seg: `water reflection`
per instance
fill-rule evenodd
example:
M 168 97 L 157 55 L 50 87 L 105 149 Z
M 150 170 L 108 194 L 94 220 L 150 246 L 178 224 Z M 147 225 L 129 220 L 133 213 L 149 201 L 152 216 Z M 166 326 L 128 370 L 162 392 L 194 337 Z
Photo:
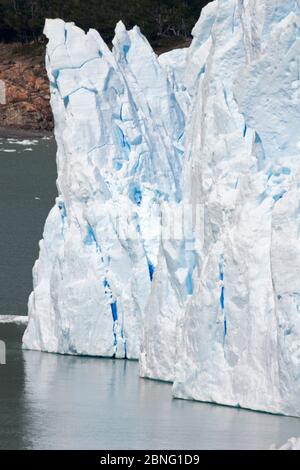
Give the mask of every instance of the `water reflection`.
M 282 443 L 293 435 L 300 435 L 300 420 L 231 408 L 171 399 L 171 385 L 138 378 L 138 363 L 115 360 L 54 355 L 24 350 L 25 372 L 26 432 L 30 445 L 37 449 L 107 449 L 112 448 L 147 449 L 194 449 L 267 448 L 273 443 Z
M 31 446 L 29 438 L 26 431 L 28 429 L 26 403 L 24 399 L 25 384 L 24 377 L 24 364 L 22 354 L 20 350 L 21 339 L 24 331 L 24 327 L 8 324 L 0 324 L 0 339 L 6 343 L 6 365 L 0 365 L 0 449 L 18 449 L 27 448 Z
M 21 338 L 25 327 L 1 324 L 0 337 L 7 343 L 7 366 L 0 366 L 0 448 L 5 449 L 174 449 L 267 449 L 272 443 L 281 444 L 290 437 L 300 435 L 300 419 L 281 417 L 226 407 L 171 399 L 171 385 L 138 378 L 138 363 L 128 361 L 55 355 L 21 350 Z

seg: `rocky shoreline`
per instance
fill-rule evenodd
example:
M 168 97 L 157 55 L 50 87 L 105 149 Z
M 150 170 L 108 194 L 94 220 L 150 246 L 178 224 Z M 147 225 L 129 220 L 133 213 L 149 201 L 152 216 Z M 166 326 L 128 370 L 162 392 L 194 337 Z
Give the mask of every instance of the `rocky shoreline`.
M 0 44 L 0 80 L 4 83 L 5 97 L 0 105 L 0 122 L 1 134 L 6 133 L 10 135 L 20 131 L 24 135 L 28 130 L 31 136 L 34 132 L 44 133 L 46 131 L 52 131 L 53 127 L 53 119 L 49 101 L 50 97 L 49 88 L 49 83 L 41 55 L 36 56 L 24 53 L 27 49 L 16 49 L 17 45 Z

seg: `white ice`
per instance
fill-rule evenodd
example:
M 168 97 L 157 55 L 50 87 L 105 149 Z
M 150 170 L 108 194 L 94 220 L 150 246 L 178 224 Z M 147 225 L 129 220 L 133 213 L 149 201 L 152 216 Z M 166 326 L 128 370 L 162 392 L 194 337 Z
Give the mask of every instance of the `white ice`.
M 14 324 L 27 325 L 28 323 L 28 316 L 7 315 L 0 315 L 0 323 L 4 323 L 8 324 L 12 323 Z
M 194 28 L 192 46 L 157 57 L 137 26 L 128 32 L 122 23 L 117 24 L 112 53 L 95 30 L 85 33 L 73 24 L 57 20 L 46 20 L 45 33 L 49 39 L 46 62 L 50 83 L 57 144 L 58 198 L 46 222 L 38 260 L 33 271 L 34 289 L 29 301 L 29 325 L 24 337 L 24 347 L 53 352 L 139 358 L 141 376 L 174 382 L 173 395 L 179 397 L 296 416 L 300 416 L 300 186 L 300 91 L 299 69 L 300 37 L 299 1 L 218 0 L 208 4 Z M 180 236 L 165 236 L 169 220 L 179 227 Z

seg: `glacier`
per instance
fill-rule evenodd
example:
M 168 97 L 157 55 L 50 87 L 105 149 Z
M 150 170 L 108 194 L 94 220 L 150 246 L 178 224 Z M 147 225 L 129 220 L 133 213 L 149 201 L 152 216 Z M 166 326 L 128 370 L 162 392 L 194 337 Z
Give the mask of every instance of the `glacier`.
M 46 63 L 51 89 L 51 103 L 55 120 L 55 135 L 57 143 L 58 198 L 46 222 L 38 260 L 33 269 L 34 290 L 29 300 L 29 325 L 23 340 L 24 348 L 63 353 L 138 358 L 140 347 L 140 334 L 143 314 L 150 290 L 159 248 L 160 205 L 165 200 L 176 201 L 181 199 L 181 171 L 183 150 L 184 116 L 168 78 L 152 49 L 137 27 L 128 33 L 121 22 L 117 26 L 112 53 L 96 31 L 91 30 L 86 34 L 74 25 L 58 19 L 46 21 L 45 32 L 48 39 Z M 149 92 L 150 84 L 155 82 L 156 88 Z M 143 63 L 138 59 L 140 54 L 145 58 Z
M 299 267 L 299 117 L 299 70 L 297 59 L 299 52 L 299 2 L 290 1 L 281 8 L 277 1 L 217 1 L 208 5 L 194 29 L 192 45 L 186 55 L 186 76 L 180 75 L 191 97 L 191 116 L 187 122 L 183 182 L 183 202 L 193 208 L 202 207 L 202 224 L 190 239 L 188 250 L 181 246 L 174 257 L 170 241 L 164 244 L 158 264 L 161 268 L 161 275 L 155 279 L 147 308 L 140 366 L 142 376 L 173 381 L 174 397 L 216 403 L 296 416 L 300 416 Z M 176 288 L 178 281 L 172 260 L 183 258 L 192 276 L 192 290 L 184 293 Z M 172 342 L 172 347 L 163 349 L 156 339 L 166 335 Z
M 38 260 L 33 269 L 34 289 L 29 300 L 29 323 L 22 342 L 25 348 L 52 352 L 140 359 L 140 376 L 173 382 L 173 396 L 300 417 L 300 185 L 300 125 L 300 0 L 215 0 L 206 6 L 192 32 L 193 39 L 190 47 L 171 51 L 157 57 L 137 26 L 128 32 L 122 22 L 118 22 L 111 52 L 96 30 L 83 31 L 74 25 L 58 20 L 46 20 L 45 33 L 48 38 L 46 65 L 49 78 L 57 144 L 58 198 L 46 222 Z

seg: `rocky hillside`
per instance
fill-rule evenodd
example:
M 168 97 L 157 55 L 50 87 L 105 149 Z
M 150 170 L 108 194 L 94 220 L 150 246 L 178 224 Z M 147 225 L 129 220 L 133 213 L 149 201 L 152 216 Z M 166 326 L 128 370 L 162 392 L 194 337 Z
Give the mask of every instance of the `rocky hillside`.
M 30 45 L 25 46 L 0 44 L 0 79 L 4 82 L 6 91 L 5 104 L 0 104 L 0 127 L 10 128 L 29 129 L 37 131 L 53 130 L 53 120 L 51 110 L 49 104 L 49 85 L 45 70 L 43 56 L 43 47 Z

